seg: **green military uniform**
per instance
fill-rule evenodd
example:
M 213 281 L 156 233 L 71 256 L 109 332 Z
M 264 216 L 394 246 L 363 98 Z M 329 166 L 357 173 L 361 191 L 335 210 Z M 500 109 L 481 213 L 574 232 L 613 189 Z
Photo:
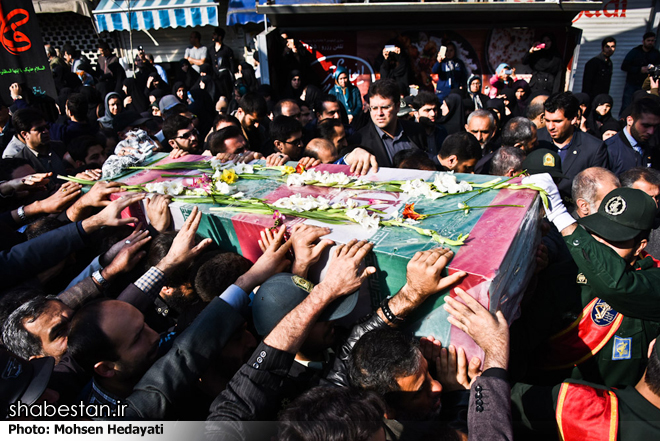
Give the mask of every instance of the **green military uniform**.
M 650 256 L 638 261 L 632 266 L 627 263 L 611 248 L 597 241 L 581 227 L 577 227 L 573 234 L 564 237 L 566 243 L 580 272 L 576 281 L 581 287 L 581 299 L 584 307 L 597 296 L 615 311 L 624 317 L 617 331 L 595 356 L 575 368 L 571 376 L 615 387 L 635 384 L 641 376 L 646 366 L 648 344 L 658 335 L 660 328 L 660 270 Z M 615 314 L 610 310 L 610 316 Z
M 588 391 L 582 394 L 584 401 L 580 400 L 580 395 L 570 397 L 572 402 L 563 402 L 575 408 L 577 406 L 586 409 L 584 413 L 564 411 L 562 418 L 564 427 L 569 423 L 588 430 L 592 436 L 588 439 L 598 439 L 589 428 L 589 426 L 605 429 L 611 420 L 617 425 L 617 440 L 647 440 L 660 439 L 660 410 L 647 400 L 632 386 L 621 389 L 614 389 L 578 380 L 569 380 L 563 385 L 582 385 Z M 525 426 L 534 431 L 534 439 L 557 439 L 557 411 L 562 389 L 562 384 L 553 387 L 545 386 L 533 386 L 519 383 L 512 388 L 512 406 Z M 616 415 L 609 412 L 594 410 L 595 402 L 589 392 L 595 393 L 609 391 L 616 395 Z M 565 431 L 564 436 L 567 441 L 575 438 Z

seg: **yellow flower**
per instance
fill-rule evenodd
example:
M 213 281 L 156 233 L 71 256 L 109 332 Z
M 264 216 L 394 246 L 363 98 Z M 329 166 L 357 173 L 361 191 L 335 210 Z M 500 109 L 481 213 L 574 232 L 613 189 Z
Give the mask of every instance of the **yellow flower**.
M 221 176 L 220 180 L 226 183 L 231 184 L 235 183 L 238 179 L 238 177 L 236 173 L 233 169 L 224 169 Z
M 282 169 L 282 174 L 287 175 L 291 174 L 296 172 L 296 169 L 294 167 L 288 166 L 283 166 Z

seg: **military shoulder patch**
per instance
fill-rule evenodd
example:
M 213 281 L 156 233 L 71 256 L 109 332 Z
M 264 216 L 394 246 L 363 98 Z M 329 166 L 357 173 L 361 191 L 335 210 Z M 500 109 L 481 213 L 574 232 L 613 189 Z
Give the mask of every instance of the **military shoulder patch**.
M 314 286 L 315 285 L 311 282 L 303 278 L 296 275 L 292 275 L 292 280 L 295 285 L 309 293 L 310 293 Z
M 626 360 L 631 359 L 632 355 L 631 347 L 632 343 L 632 337 L 624 338 L 615 335 L 614 338 L 613 351 L 612 356 L 612 360 Z
M 618 312 L 611 308 L 606 302 L 599 298 L 594 305 L 591 312 L 591 317 L 593 322 L 598 326 L 608 326 L 612 324 L 618 315 Z

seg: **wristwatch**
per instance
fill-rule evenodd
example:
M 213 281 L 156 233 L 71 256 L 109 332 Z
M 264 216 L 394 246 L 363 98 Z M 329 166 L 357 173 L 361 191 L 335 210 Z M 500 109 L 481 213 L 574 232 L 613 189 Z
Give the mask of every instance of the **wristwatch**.
M 23 222 L 27 222 L 27 220 L 28 220 L 24 210 L 24 206 L 20 206 L 17 210 L 17 214 L 21 221 Z
M 101 275 L 101 271 L 97 269 L 92 275 L 92 277 L 97 284 L 101 287 L 104 288 L 107 284 L 108 283 L 106 279 Z
M 380 307 L 387 320 L 391 323 L 397 325 L 403 323 L 404 319 L 397 316 L 393 313 L 389 307 L 389 302 L 392 297 L 387 297 L 381 302 Z

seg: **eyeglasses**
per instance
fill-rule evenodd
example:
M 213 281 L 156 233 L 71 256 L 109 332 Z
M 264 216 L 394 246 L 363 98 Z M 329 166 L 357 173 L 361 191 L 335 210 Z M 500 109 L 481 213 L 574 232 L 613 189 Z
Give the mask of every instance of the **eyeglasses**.
M 384 106 L 374 106 L 370 107 L 370 111 L 374 112 L 378 112 L 382 110 L 383 112 L 387 112 L 391 110 L 395 106 L 391 105 L 388 105 Z
M 198 137 L 199 133 L 197 129 L 193 129 L 193 130 L 187 132 L 182 135 L 178 136 L 176 136 L 176 138 L 181 139 L 188 139 L 192 136 Z
M 303 144 L 303 139 L 301 138 L 297 138 L 297 139 L 290 141 L 282 141 L 286 144 L 295 145 L 293 146 L 298 146 Z

